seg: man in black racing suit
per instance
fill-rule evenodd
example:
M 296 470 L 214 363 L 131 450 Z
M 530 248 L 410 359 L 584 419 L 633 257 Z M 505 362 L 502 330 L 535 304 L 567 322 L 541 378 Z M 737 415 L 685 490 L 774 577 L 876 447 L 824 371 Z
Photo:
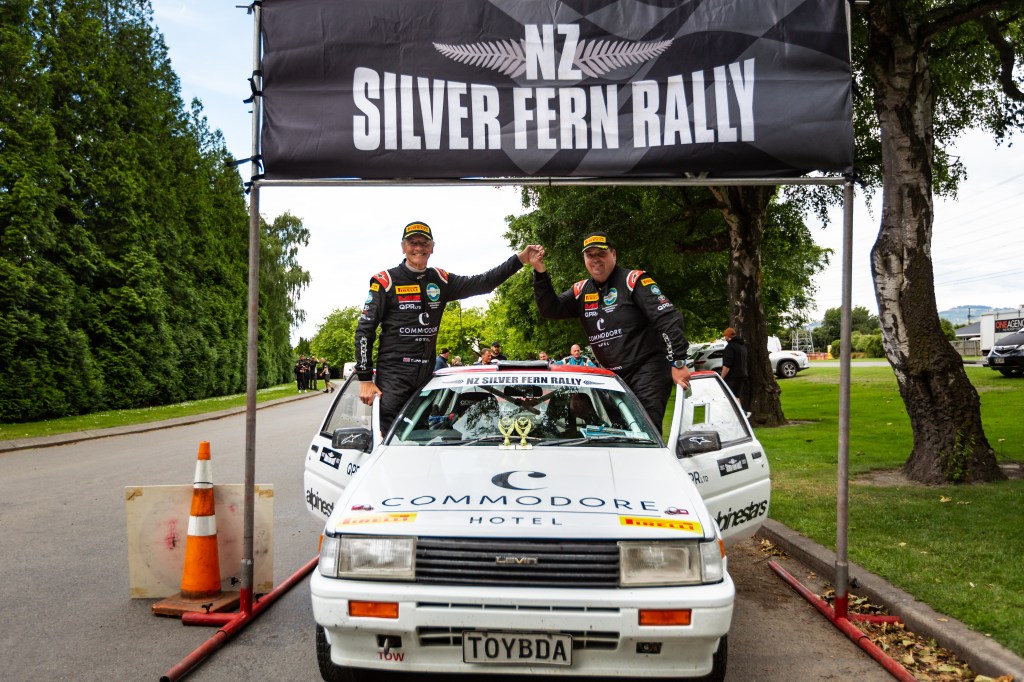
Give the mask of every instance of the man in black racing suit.
M 578 318 L 600 365 L 618 374 L 636 395 L 656 427 L 660 430 L 673 382 L 684 387 L 689 385 L 689 371 L 684 364 L 687 346 L 682 315 L 661 292 L 653 278 L 642 270 L 626 270 L 617 266 L 615 250 L 604 232 L 595 232 L 584 237 L 583 248 L 585 265 L 591 278 L 577 282 L 563 294 L 556 294 L 543 261 L 543 249 L 529 260 L 534 269 L 534 294 L 542 317 L 554 319 Z
M 427 263 L 434 246 L 430 227 L 419 221 L 405 226 L 401 243 L 405 260 L 397 266 L 381 272 L 371 278 L 369 291 L 355 332 L 356 372 L 360 383 L 360 400 L 370 405 L 376 395 L 381 395 L 380 414 L 382 432 L 386 432 L 408 398 L 427 382 L 434 370 L 437 332 L 447 302 L 490 292 L 518 271 L 538 247 L 530 246 L 489 271 L 475 276 L 459 276 L 438 268 L 428 268 Z M 374 378 L 372 356 L 373 346 L 378 326 L 381 331 L 377 357 L 377 372 Z

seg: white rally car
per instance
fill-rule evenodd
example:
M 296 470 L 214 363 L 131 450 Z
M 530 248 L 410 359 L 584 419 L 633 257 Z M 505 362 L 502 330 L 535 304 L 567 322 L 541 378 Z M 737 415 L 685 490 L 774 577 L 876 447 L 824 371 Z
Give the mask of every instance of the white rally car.
M 694 373 L 689 391 L 678 391 L 668 445 L 623 382 L 602 369 L 507 362 L 494 365 L 441 370 L 404 408 L 388 435 L 380 437 L 376 412 L 358 402 L 359 382 L 351 378 L 331 407 L 305 458 L 306 506 L 318 521 L 326 522 L 318 569 L 310 579 L 318 661 L 324 680 L 353 682 L 400 671 L 588 676 L 724 678 L 735 590 L 727 569 L 725 545 L 754 533 L 768 515 L 770 488 L 768 461 L 743 414 L 717 373 Z

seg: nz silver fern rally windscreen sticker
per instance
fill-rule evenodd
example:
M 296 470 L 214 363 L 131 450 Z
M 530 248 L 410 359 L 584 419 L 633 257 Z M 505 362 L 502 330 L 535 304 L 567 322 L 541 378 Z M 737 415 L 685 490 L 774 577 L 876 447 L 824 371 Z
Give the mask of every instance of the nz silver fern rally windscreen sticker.
M 651 177 L 704 173 L 712 177 L 794 175 L 812 171 L 844 171 L 852 166 L 851 86 L 845 1 L 835 0 L 264 0 L 262 5 L 263 75 L 262 157 L 266 176 L 270 179 L 524 177 Z

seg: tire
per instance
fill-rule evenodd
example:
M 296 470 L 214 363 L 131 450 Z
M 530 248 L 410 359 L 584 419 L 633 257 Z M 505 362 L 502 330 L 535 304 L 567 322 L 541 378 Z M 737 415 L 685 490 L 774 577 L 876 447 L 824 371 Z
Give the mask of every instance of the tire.
M 1004 377 L 1017 377 L 1022 376 L 1022 372 L 1024 370 L 1018 369 L 1000 369 L 998 370 Z
M 791 360 L 781 360 L 777 366 L 776 373 L 779 378 L 792 378 L 796 376 L 799 370 L 797 363 Z
M 724 682 L 726 674 L 728 653 L 728 635 L 721 637 L 719 644 L 718 649 L 713 656 L 713 670 L 704 678 L 704 682 Z
M 325 632 L 321 626 L 316 625 L 316 646 L 317 662 L 321 676 L 325 682 L 369 682 L 375 678 L 372 672 L 360 669 L 349 668 L 336 665 L 332 662 L 330 652 L 330 645 L 327 640 Z

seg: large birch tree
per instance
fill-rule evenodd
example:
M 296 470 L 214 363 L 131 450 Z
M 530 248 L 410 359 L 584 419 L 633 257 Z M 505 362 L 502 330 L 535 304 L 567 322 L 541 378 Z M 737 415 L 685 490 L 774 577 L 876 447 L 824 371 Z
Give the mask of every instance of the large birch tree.
M 1017 65 L 1024 54 L 1024 4 L 1018 0 L 872 0 L 865 10 L 856 12 L 861 71 L 874 111 L 882 173 L 882 208 L 880 229 L 870 257 L 886 355 L 894 369 L 913 430 L 914 445 L 903 470 L 912 479 L 927 483 L 992 481 L 1003 477 L 981 425 L 979 396 L 968 379 L 961 360 L 943 334 L 937 312 L 931 251 L 934 213 L 933 189 L 953 180 L 942 148 L 967 127 L 983 126 L 1001 140 L 1022 124 L 1024 95 Z

